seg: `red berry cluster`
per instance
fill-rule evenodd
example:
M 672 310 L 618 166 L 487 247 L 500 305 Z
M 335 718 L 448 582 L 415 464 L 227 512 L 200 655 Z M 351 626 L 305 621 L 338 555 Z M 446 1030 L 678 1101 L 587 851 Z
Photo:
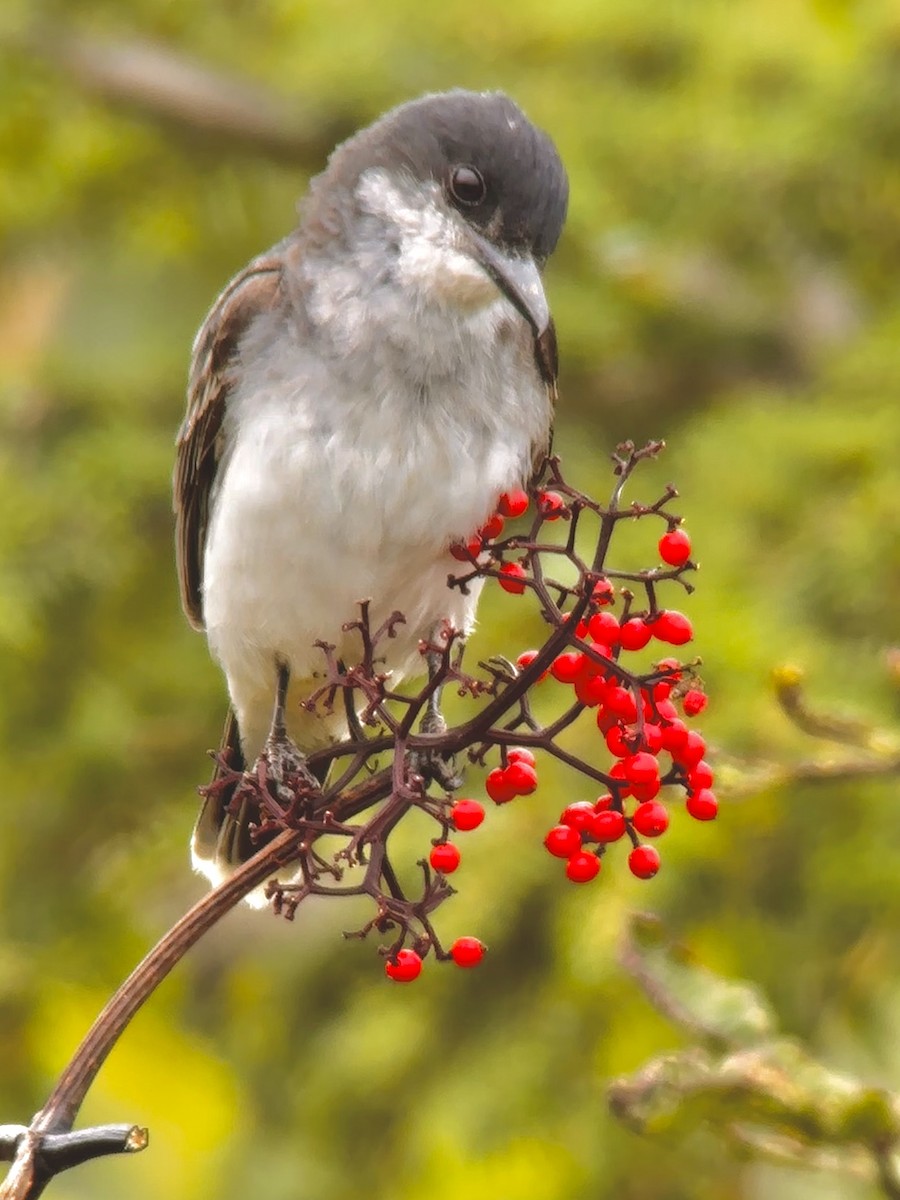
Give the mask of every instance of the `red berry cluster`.
M 718 806 L 712 787 L 713 772 L 703 758 L 707 744 L 699 733 L 688 728 L 686 721 L 706 707 L 706 695 L 696 687 L 678 691 L 687 670 L 680 661 L 668 657 L 658 662 L 650 674 L 632 677 L 620 669 L 621 642 L 615 632 L 631 622 L 620 625 L 608 611 L 598 611 L 580 623 L 575 632 L 585 648 L 564 651 L 554 659 L 549 672 L 555 679 L 573 688 L 578 703 L 595 711 L 596 724 L 615 760 L 608 774 L 609 790 L 594 801 L 579 801 L 568 806 L 546 836 L 544 845 L 552 855 L 567 860 L 566 875 L 574 882 L 586 882 L 598 875 L 606 848 L 627 835 L 632 845 L 627 865 L 635 876 L 647 879 L 658 873 L 660 857 L 655 847 L 640 843 L 641 838 L 658 838 L 669 828 L 669 812 L 659 796 L 664 785 L 679 785 L 687 792 L 686 811 L 697 820 L 708 821 L 716 817 Z M 509 753 L 509 760 L 524 754 L 519 748 Z M 656 637 L 654 622 L 645 626 Z M 532 662 L 532 651 L 520 657 Z
M 485 785 L 488 796 L 498 805 L 504 804 L 518 796 L 532 794 L 536 789 L 538 784 L 535 755 L 526 748 L 514 748 L 506 755 L 506 765 L 492 770 L 486 778 Z
M 460 562 L 468 563 L 477 562 L 483 550 L 500 537 L 504 530 L 506 520 L 521 516 L 528 509 L 530 501 L 527 493 L 521 489 L 516 489 L 500 496 L 497 508 L 481 528 L 465 541 L 455 542 L 449 548 L 452 556 Z
M 471 583 L 492 577 L 504 591 L 534 603 L 547 629 L 541 648 L 521 652 L 514 663 L 499 655 L 480 663 L 481 673 L 464 669 L 462 633 L 449 627 L 420 647 L 428 659 L 428 680 L 419 691 L 395 690 L 384 667 L 384 645 L 405 617 L 397 611 L 376 627 L 369 623 L 369 601 L 360 604 L 360 617 L 343 628 L 358 632 L 362 655 L 356 664 L 338 656 L 337 647 L 318 642 L 325 660 L 319 687 L 304 706 L 332 711 L 337 702 L 359 715 L 343 742 L 310 756 L 318 776 L 336 780 L 318 788 L 304 771 L 278 790 L 223 763 L 223 773 L 211 787 L 238 788 L 260 815 L 255 834 L 262 841 L 290 830 L 300 870 L 294 881 L 271 880 L 267 886 L 275 911 L 289 917 L 307 895 L 368 895 L 376 913 L 354 936 L 393 931 L 393 944 L 383 948 L 386 975 L 397 983 L 415 980 L 428 953 L 470 968 L 482 961 L 486 948 L 474 937 L 461 937 L 444 949 L 431 915 L 455 891 L 449 882 L 464 860 L 458 842 L 485 820 L 483 803 L 450 795 L 463 754 L 476 764 L 491 764 L 484 788 L 499 807 L 538 791 L 538 756 L 558 758 L 592 787 L 589 796 L 567 805 L 544 839 L 549 854 L 564 861 L 567 878 L 581 884 L 599 875 L 604 854 L 616 843 L 628 844 L 628 867 L 637 878 L 650 878 L 659 870 L 658 840 L 668 829 L 674 787 L 681 790 L 690 817 L 709 822 L 718 811 L 704 739 L 689 724 L 708 704 L 693 663 L 662 656 L 693 641 L 691 622 L 680 610 L 661 604 L 665 588 L 691 593 L 691 539 L 667 504 L 678 494 L 668 486 L 654 503 L 624 502 L 624 487 L 639 464 L 659 454 L 661 442 L 639 448 L 623 442 L 612 456 L 615 483 L 605 504 L 567 484 L 556 458 L 546 459 L 535 482 L 499 496 L 495 510 L 473 536 L 454 543 L 447 586 L 465 592 Z M 413 808 L 425 813 L 439 827 L 421 864 L 421 887 L 416 889 L 392 861 L 387 837 Z M 615 568 L 611 558 L 619 522 L 645 518 L 657 528 L 658 565 L 639 571 Z M 434 728 L 434 697 L 450 683 L 475 709 L 455 727 Z M 590 726 L 601 752 L 580 756 L 559 739 L 577 721 Z M 560 705 L 552 720 L 542 725 L 532 704 L 537 686 L 548 688 Z M 320 854 L 318 838 L 343 838 L 337 852 Z M 341 882 L 348 865 L 361 868 L 358 882 Z M 337 759 L 342 766 L 330 775 L 326 768 Z
M 660 855 L 654 847 L 641 843 L 640 838 L 659 838 L 669 827 L 669 811 L 659 797 L 663 785 L 676 784 L 687 790 L 686 811 L 697 820 L 712 820 L 717 812 L 712 771 L 703 758 L 706 743 L 698 732 L 688 729 L 672 697 L 685 669 L 676 659 L 660 660 L 651 676 L 636 678 L 630 687 L 623 686 L 622 675 L 586 653 L 567 652 L 556 659 L 550 673 L 572 686 L 581 704 L 596 710 L 596 724 L 615 760 L 609 772 L 610 790 L 594 801 L 579 801 L 568 806 L 544 840 L 550 854 L 567 860 L 566 874 L 573 882 L 587 882 L 600 872 L 601 858 L 608 846 L 627 835 L 632 845 L 627 864 L 634 875 L 645 880 L 658 873 Z M 681 697 L 681 713 L 689 718 L 705 706 L 705 694 L 694 687 Z M 609 664 L 618 663 L 618 653 L 605 652 Z M 561 675 L 555 670 L 563 658 Z
M 674 657 L 661 659 L 650 673 L 634 675 L 622 667 L 622 653 L 642 650 L 652 641 L 681 646 L 694 637 L 690 621 L 678 611 L 661 609 L 635 614 L 630 610 L 631 593 L 626 593 L 626 606 L 621 618 L 614 615 L 615 589 L 603 578 L 593 588 L 590 606 L 574 630 L 576 645 L 555 656 L 548 671 L 555 680 L 572 687 L 578 703 L 595 711 L 596 725 L 614 759 L 608 777 L 610 790 L 595 800 L 569 804 L 544 840 L 550 854 L 567 860 L 566 874 L 573 882 L 587 882 L 599 874 L 602 856 L 610 844 L 627 836 L 632 846 L 627 865 L 635 876 L 646 879 L 658 873 L 661 858 L 655 847 L 641 843 L 640 838 L 659 838 L 669 826 L 669 811 L 658 797 L 664 785 L 679 785 L 687 792 L 686 810 L 696 820 L 709 821 L 718 814 L 712 772 L 703 758 L 707 745 L 699 732 L 689 729 L 684 718 L 691 718 L 706 708 L 707 696 L 697 686 L 684 687 L 691 670 Z M 686 532 L 674 527 L 658 541 L 662 561 L 680 567 L 689 561 L 692 546 Z M 531 663 L 535 652 L 526 651 L 518 662 Z
M 515 489 L 500 496 L 496 509 L 484 525 L 465 541 L 451 544 L 450 553 L 457 561 L 478 565 L 480 555 L 503 534 L 506 520 L 520 517 L 526 513 L 530 505 L 528 493 L 521 489 Z M 517 561 L 501 563 L 498 572 L 498 580 L 501 587 L 510 594 L 522 594 L 526 591 L 528 574 L 524 565 Z M 537 504 L 542 520 L 555 521 L 568 514 L 568 510 L 564 499 L 557 491 L 543 490 L 538 493 Z
M 596 724 L 615 760 L 609 772 L 609 791 L 595 800 L 569 804 L 544 840 L 549 853 L 566 860 L 566 876 L 574 882 L 586 882 L 597 876 L 606 847 L 627 835 L 632 847 L 627 861 L 632 874 L 646 880 L 658 872 L 661 860 L 655 846 L 642 843 L 640 838 L 659 838 L 669 827 L 669 811 L 658 797 L 663 785 L 679 785 L 687 792 L 686 810 L 695 820 L 712 821 L 718 810 L 711 769 L 703 759 L 706 744 L 700 734 L 688 728 L 685 721 L 703 711 L 708 700 L 701 688 L 681 686 L 689 671 L 677 658 L 663 658 L 649 676 L 634 676 L 621 667 L 621 654 L 643 650 L 652 641 L 680 647 L 694 639 L 691 621 L 676 609 L 633 612 L 630 592 L 621 618 L 613 612 L 617 594 L 611 581 L 602 577 L 593 586 L 588 610 L 575 627 L 575 646 L 559 653 L 537 681 L 549 676 L 572 687 L 579 704 L 596 710 Z M 532 752 L 519 746 L 506 752 L 504 765 L 489 771 L 485 786 L 488 795 L 498 806 L 537 788 L 536 758 Z M 690 562 L 692 548 L 689 533 L 673 523 L 657 544 L 662 562 L 679 569 Z M 524 593 L 529 572 L 518 562 L 501 564 L 498 575 L 500 586 L 514 594 Z M 553 491 L 540 491 L 536 504 L 544 520 L 555 520 L 568 512 L 563 496 Z M 527 495 L 518 493 L 514 514 L 503 497 L 496 514 L 521 515 L 528 509 Z M 518 656 L 517 668 L 527 670 L 540 653 L 529 649 Z

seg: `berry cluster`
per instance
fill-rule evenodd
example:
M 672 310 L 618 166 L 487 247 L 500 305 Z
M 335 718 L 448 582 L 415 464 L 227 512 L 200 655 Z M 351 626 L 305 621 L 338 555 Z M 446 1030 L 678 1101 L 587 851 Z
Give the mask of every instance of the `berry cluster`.
M 685 669 L 676 659 L 661 659 L 650 674 L 637 677 L 630 688 L 623 686 L 622 677 L 581 651 L 560 654 L 551 667 L 551 675 L 572 687 L 579 701 L 596 712 L 596 725 L 615 761 L 608 772 L 609 790 L 594 801 L 579 801 L 567 806 L 545 838 L 545 846 L 551 855 L 567 860 L 566 875 L 573 882 L 587 882 L 600 872 L 601 858 L 611 844 L 627 836 L 632 846 L 627 863 L 633 875 L 646 880 L 657 873 L 661 859 L 655 847 L 641 843 L 640 838 L 659 838 L 669 827 L 669 810 L 658 797 L 665 785 L 677 785 L 686 791 L 686 811 L 697 820 L 712 820 L 717 812 L 712 771 L 703 758 L 706 747 L 701 734 L 689 729 L 679 713 L 674 696 Z M 705 706 L 706 695 L 693 687 L 680 695 L 682 714 L 689 718 Z M 614 646 L 607 644 L 603 657 L 619 662 Z
M 652 642 L 681 647 L 694 639 L 691 621 L 679 610 L 658 608 L 651 572 L 643 573 L 650 606 L 637 612 L 632 591 L 622 588 L 622 613 L 613 612 L 618 598 L 614 584 L 604 575 L 595 581 L 568 647 L 556 655 L 535 683 L 551 678 L 572 688 L 577 705 L 594 711 L 597 727 L 614 759 L 605 782 L 608 789 L 594 801 L 578 801 L 566 807 L 543 841 L 549 854 L 566 860 L 566 876 L 581 884 L 598 876 L 607 847 L 625 837 L 631 845 L 627 866 L 636 877 L 647 880 L 658 872 L 661 860 L 657 848 L 640 840 L 659 838 L 669 827 L 669 811 L 659 795 L 667 785 L 683 789 L 687 814 L 699 821 L 714 820 L 718 810 L 711 767 L 704 760 L 706 745 L 701 735 L 685 723 L 706 708 L 707 697 L 700 687 L 692 685 L 692 669 L 676 658 L 661 658 L 648 672 L 633 674 L 625 669 L 622 655 L 643 650 Z M 534 752 L 517 746 L 504 752 L 504 764 L 489 772 L 485 785 L 488 796 L 498 805 L 535 791 L 538 782 Z M 691 565 L 691 537 L 673 518 L 667 518 L 669 526 L 656 545 L 662 563 L 679 571 Z M 519 595 L 527 590 L 526 560 L 499 564 L 498 583 L 505 590 Z M 541 490 L 534 499 L 544 520 L 556 520 L 570 513 L 559 491 Z M 503 496 L 495 517 L 480 531 L 479 554 L 502 529 L 507 503 Z M 521 652 L 515 665 L 524 672 L 539 658 L 539 650 Z M 524 515 L 529 505 L 518 496 L 515 515 Z M 569 625 L 572 613 L 562 612 L 559 623 Z
M 696 820 L 712 821 L 718 810 L 704 739 L 686 723 L 706 707 L 707 696 L 695 683 L 693 669 L 676 658 L 664 657 L 640 674 L 627 671 L 622 657 L 643 650 L 652 643 L 681 647 L 694 639 L 691 622 L 681 611 L 657 607 L 652 571 L 646 573 L 649 606 L 638 612 L 633 591 L 622 588 L 619 596 L 610 577 L 596 578 L 577 621 L 571 611 L 559 613 L 559 625 L 571 630 L 567 645 L 533 681 L 536 685 L 549 677 L 572 689 L 576 706 L 591 710 L 612 761 L 606 780 L 607 790 L 595 800 L 576 801 L 566 807 L 543 841 L 548 853 L 564 860 L 566 877 L 574 883 L 587 883 L 600 873 L 602 858 L 613 842 L 629 841 L 628 868 L 639 879 L 653 878 L 662 862 L 656 846 L 643 840 L 658 839 L 669 827 L 669 810 L 660 795 L 666 786 L 682 789 L 687 813 Z M 481 571 L 494 558 L 499 586 L 512 595 L 525 594 L 529 584 L 529 556 L 504 562 L 496 544 L 509 518 L 525 516 L 531 504 L 527 492 L 502 495 L 496 512 L 471 540 L 450 548 L 457 561 L 469 561 Z M 502 747 L 502 764 L 488 772 L 484 785 L 489 798 L 498 806 L 537 790 L 536 754 L 525 746 Z M 661 562 L 679 571 L 691 566 L 691 537 L 672 518 L 656 545 Z M 552 522 L 571 515 L 561 492 L 542 488 L 533 496 L 540 520 Z M 457 870 L 462 856 L 453 842 L 436 842 L 428 859 L 433 869 L 447 875 Z M 421 959 L 389 961 L 385 970 L 391 979 L 408 982 L 420 973 Z M 453 809 L 475 817 L 457 828 L 473 828 L 483 820 L 484 810 L 475 800 L 462 800 Z M 527 672 L 542 654 L 539 650 L 526 650 L 516 658 L 516 671 Z M 460 939 L 450 951 L 458 963 L 460 943 L 475 943 L 479 952 L 463 965 L 476 965 L 484 950 L 476 939 Z M 621 598 L 621 612 L 614 611 Z
M 296 882 L 271 881 L 268 888 L 275 910 L 289 917 L 307 895 L 370 895 L 376 914 L 355 936 L 396 931 L 392 943 L 382 948 L 388 979 L 407 983 L 418 977 L 427 954 L 470 968 L 481 962 L 486 949 L 476 937 L 460 937 L 444 950 L 430 916 L 454 891 L 449 882 L 463 860 L 456 838 L 481 826 L 486 812 L 479 800 L 454 798 L 460 758 L 489 767 L 484 790 L 498 807 L 538 791 L 538 761 L 555 757 L 579 776 L 578 791 L 592 796 L 569 803 L 543 840 L 549 854 L 564 861 L 567 879 L 582 884 L 598 876 L 606 850 L 622 841 L 630 846 L 627 865 L 634 876 L 649 880 L 661 865 L 655 842 L 668 828 L 675 789 L 683 794 L 688 815 L 699 821 L 711 821 L 718 811 L 704 738 L 688 724 L 708 703 L 693 662 L 666 656 L 671 647 L 684 647 L 694 638 L 690 621 L 679 609 L 660 604 L 663 589 L 693 590 L 685 575 L 694 570 L 690 538 L 668 506 L 677 493 L 671 487 L 653 504 L 622 504 L 623 488 L 640 462 L 660 452 L 661 442 L 637 450 L 627 443 L 612 457 L 617 481 L 606 505 L 568 485 L 555 458 L 548 459 L 533 485 L 500 496 L 495 511 L 474 535 L 447 548 L 459 571 L 449 575 L 448 586 L 465 590 L 473 580 L 494 579 L 503 591 L 535 602 L 548 631 L 541 647 L 521 652 L 514 663 L 499 656 L 482 663 L 478 674 L 463 670 L 463 646 L 457 631 L 447 629 L 421 650 L 429 662 L 429 681 L 414 695 L 394 691 L 380 667 L 380 645 L 404 618 L 396 612 L 378 629 L 369 628 L 367 604 L 347 631 L 357 629 L 362 647 L 360 663 L 349 667 L 324 643 L 323 685 L 305 704 L 330 711 L 338 702 L 351 719 L 348 739 L 310 756 L 310 766 L 329 783 L 320 789 L 308 771 L 273 783 L 262 760 L 256 777 L 241 777 L 232 804 L 253 803 L 260 814 L 255 836 L 262 845 L 287 830 L 295 832 Z M 390 860 L 388 841 L 391 831 L 413 808 L 430 816 L 439 828 L 422 867 L 423 889 L 411 897 Z M 610 558 L 619 521 L 646 520 L 665 525 L 655 541 L 659 564 L 641 572 L 618 569 Z M 434 697 L 447 684 L 472 702 L 475 713 L 456 727 L 435 731 Z M 582 758 L 560 744 L 560 736 L 577 721 L 589 722 L 600 750 Z M 541 724 L 531 707 L 538 686 L 557 699 L 552 722 Z M 319 853 L 318 839 L 343 839 L 338 852 Z M 362 882 L 344 882 L 346 868 L 362 868 Z M 593 537 L 594 554 L 585 560 L 578 549 Z
M 718 813 L 711 770 L 703 758 L 706 748 L 703 738 L 684 722 L 704 709 L 708 698 L 698 687 L 684 687 L 691 670 L 675 658 L 662 658 L 647 673 L 629 674 L 623 668 L 622 653 L 642 649 L 652 640 L 679 645 L 693 637 L 689 621 L 681 613 L 661 609 L 652 620 L 645 614 L 619 619 L 610 611 L 616 600 L 614 590 L 605 578 L 594 587 L 591 606 L 574 631 L 579 647 L 561 652 L 550 665 L 550 676 L 573 689 L 577 702 L 594 711 L 597 728 L 615 761 L 608 772 L 608 790 L 595 801 L 581 801 L 567 807 L 544 841 L 550 854 L 567 860 L 566 876 L 575 882 L 587 882 L 600 872 L 600 858 L 610 844 L 627 836 L 632 846 L 628 861 L 630 871 L 639 878 L 650 878 L 659 870 L 660 858 L 656 848 L 642 844 L 640 838 L 658 838 L 669 826 L 668 810 L 658 796 L 665 785 L 678 785 L 687 792 L 686 811 L 697 820 L 712 820 Z M 660 557 L 690 559 L 689 535 L 678 528 L 659 540 Z

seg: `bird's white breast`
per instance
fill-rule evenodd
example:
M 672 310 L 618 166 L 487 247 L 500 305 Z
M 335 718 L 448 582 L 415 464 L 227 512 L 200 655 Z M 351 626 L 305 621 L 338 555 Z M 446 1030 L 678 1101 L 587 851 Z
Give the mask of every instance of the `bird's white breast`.
M 420 324 L 417 346 L 408 313 L 400 326 L 411 345 L 401 347 L 378 335 L 377 324 L 341 357 L 316 352 L 298 337 L 286 334 L 283 318 L 260 318 L 242 343 L 240 381 L 229 399 L 204 561 L 204 615 L 211 647 L 224 667 L 247 753 L 256 753 L 269 723 L 276 658 L 287 662 L 295 680 L 308 680 L 325 662 L 313 642 L 323 638 L 354 662 L 359 644 L 348 641 L 340 626 L 357 615 L 359 600 L 370 598 L 376 623 L 398 609 L 407 619 L 397 638 L 383 646 L 389 668 L 399 674 L 424 670 L 417 646 L 441 618 L 469 630 L 478 596 L 447 588 L 447 575 L 461 569 L 448 552 L 450 542 L 473 533 L 494 509 L 499 494 L 526 478 L 534 444 L 546 436 L 550 417 L 547 395 L 534 370 L 523 372 L 522 339 L 510 336 L 506 301 L 501 301 L 446 334 L 457 342 L 448 357 L 459 364 L 453 375 L 440 369 L 444 348 L 423 344 L 435 336 Z M 320 740 L 315 729 L 295 733 L 308 744 Z

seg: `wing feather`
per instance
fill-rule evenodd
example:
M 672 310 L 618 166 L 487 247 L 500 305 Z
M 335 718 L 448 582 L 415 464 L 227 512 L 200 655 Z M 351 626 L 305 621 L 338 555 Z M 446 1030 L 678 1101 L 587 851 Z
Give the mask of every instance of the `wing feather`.
M 240 339 L 256 316 L 276 306 L 281 294 L 283 262 L 278 251 L 258 257 L 228 285 L 212 309 L 195 338 L 189 378 L 187 412 L 177 437 L 177 450 L 173 487 L 176 522 L 176 556 L 182 605 L 193 628 L 203 629 L 202 598 L 202 571 L 211 492 L 221 452 L 220 433 L 228 395 L 235 383 L 235 362 Z
M 553 432 L 553 420 L 558 399 L 558 352 L 555 325 L 551 319 L 546 329 L 534 342 L 534 357 L 536 366 L 547 391 L 551 408 L 551 421 L 546 442 L 534 444 L 532 456 L 532 470 L 534 479 L 540 475 L 546 460 L 552 452 Z

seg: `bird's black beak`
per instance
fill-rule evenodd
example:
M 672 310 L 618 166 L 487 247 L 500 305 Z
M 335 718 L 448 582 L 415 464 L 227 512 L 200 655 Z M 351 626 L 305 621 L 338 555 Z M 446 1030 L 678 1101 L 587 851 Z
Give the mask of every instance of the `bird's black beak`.
M 501 291 L 528 322 L 536 340 L 541 338 L 550 325 L 550 313 L 538 267 L 530 256 L 516 256 L 502 251 L 477 233 L 474 237 L 474 256 Z

